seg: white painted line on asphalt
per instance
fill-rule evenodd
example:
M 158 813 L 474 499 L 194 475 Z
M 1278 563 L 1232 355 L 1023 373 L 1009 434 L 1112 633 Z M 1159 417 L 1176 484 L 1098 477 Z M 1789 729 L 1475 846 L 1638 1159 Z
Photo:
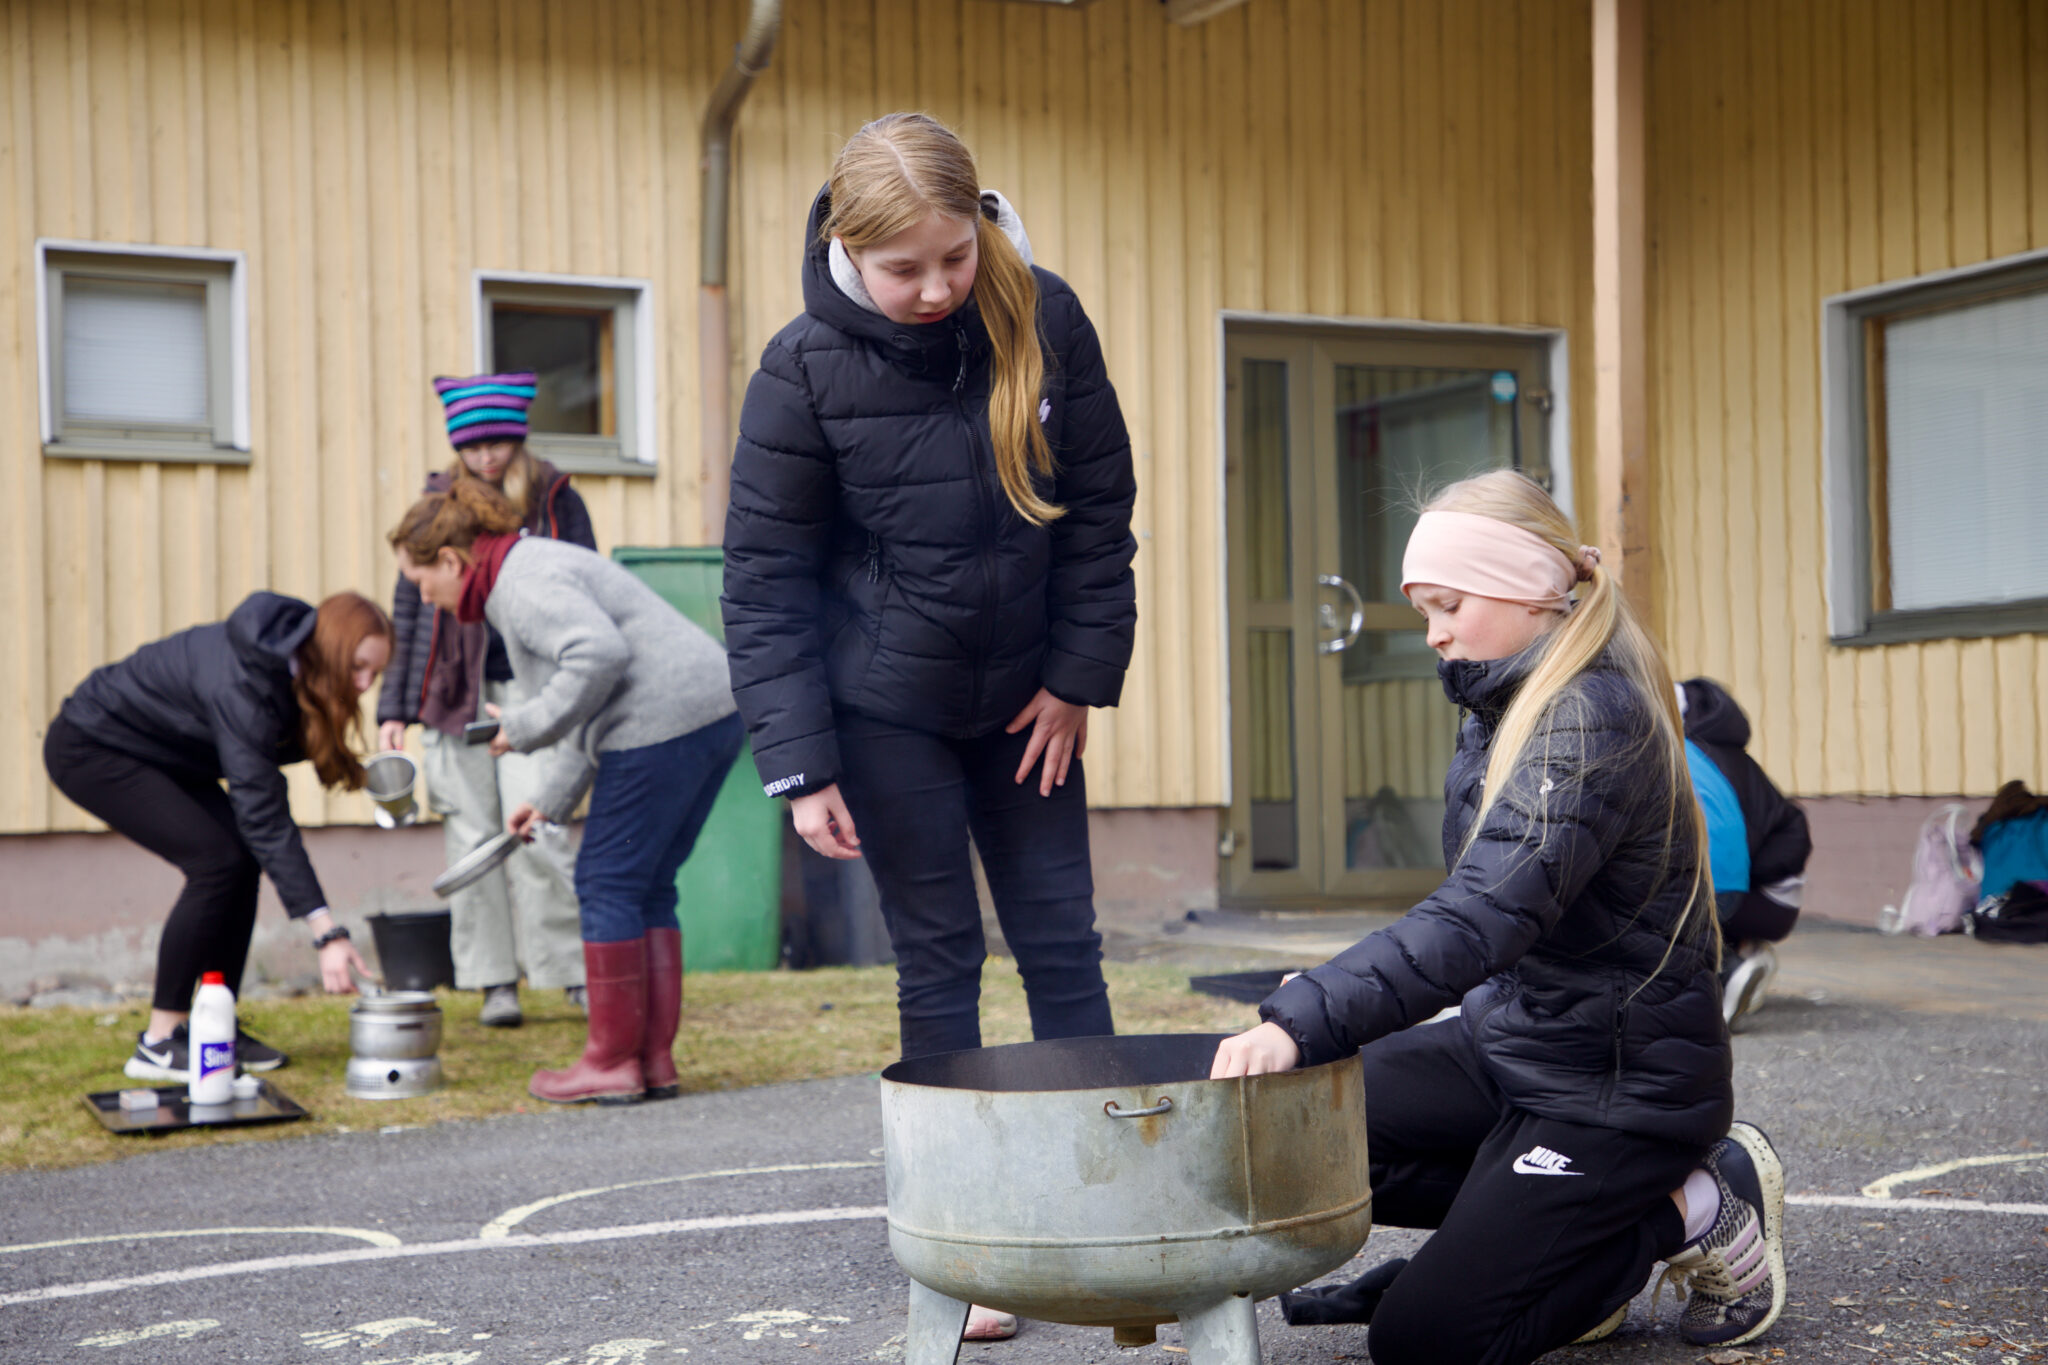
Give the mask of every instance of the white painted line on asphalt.
M 320 1234 L 351 1238 L 380 1247 L 400 1246 L 400 1239 L 390 1233 L 367 1229 L 327 1226 L 280 1227 L 230 1227 L 108 1234 L 4 1246 L 0 1246 L 0 1255 L 75 1246 L 161 1239 L 224 1236 Z
M 111 1279 L 54 1285 L 0 1295 L 0 1307 L 240 1275 L 437 1256 L 569 1245 L 730 1229 L 883 1219 L 888 1211 L 885 1206 L 830 1208 L 720 1216 L 540 1234 L 526 1234 L 489 1240 L 480 1238 L 319 1253 L 306 1253 L 215 1264 Z
M 1814 1194 L 1787 1194 L 1786 1199 L 1790 1205 L 1852 1208 L 1884 1211 L 1973 1212 L 2009 1214 L 2037 1217 L 2048 1216 L 2048 1203 L 2016 1203 L 1944 1198 L 1918 1198 L 1884 1199 L 1861 1196 Z
M 1863 1187 L 1862 1194 L 1879 1199 L 1889 1198 L 1893 1189 L 1898 1185 L 1934 1178 L 1967 1168 L 2035 1161 L 2048 1161 L 2048 1153 L 2034 1152 L 1968 1157 L 1920 1167 L 1888 1175 Z
M 557 1205 L 601 1194 L 656 1185 L 760 1174 L 877 1168 L 882 1163 L 871 1161 L 839 1161 L 835 1162 L 778 1165 L 767 1167 L 737 1168 L 647 1179 L 575 1191 L 545 1198 L 510 1210 L 487 1223 L 479 1232 L 481 1240 L 496 1240 L 511 1236 L 513 1228 L 533 1214 Z

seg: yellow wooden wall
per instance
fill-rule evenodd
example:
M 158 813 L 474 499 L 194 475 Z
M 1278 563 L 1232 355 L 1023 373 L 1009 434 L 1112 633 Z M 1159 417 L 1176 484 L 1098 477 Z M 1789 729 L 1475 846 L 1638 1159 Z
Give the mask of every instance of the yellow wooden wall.
M 1825 612 L 1819 340 L 1820 302 L 1831 294 L 2048 246 L 2048 5 L 2036 0 L 1722 0 L 1651 5 L 1648 134 L 1656 538 L 1662 556 L 1662 625 L 1678 669 L 1725 680 L 1756 722 L 1755 755 L 1782 784 L 1800 793 L 1988 794 L 2005 779 L 2048 780 L 2048 637 L 2033 635 L 1846 649 L 1828 644 Z
M 83 826 L 41 774 L 40 730 L 77 678 L 149 639 L 222 614 L 259 585 L 312 598 L 348 586 L 384 595 L 391 575 L 380 538 L 445 451 L 426 377 L 471 365 L 475 268 L 637 276 L 656 282 L 662 476 L 655 481 L 579 478 L 604 545 L 696 540 L 697 127 L 704 98 L 742 28 L 745 0 L 0 0 L 0 355 L 0 494 L 15 513 L 0 590 L 11 646 L 0 660 L 0 832 Z M 1589 380 L 1587 0 L 1257 0 L 1194 29 L 1167 24 L 1154 0 L 1104 0 L 1082 11 L 980 0 L 792 0 L 781 44 L 741 114 L 733 266 L 738 387 L 766 339 L 797 310 L 802 218 L 838 144 L 868 116 L 921 107 L 955 124 L 978 152 L 985 180 L 1018 202 L 1041 262 L 1073 281 L 1097 322 L 1137 445 L 1140 628 L 1123 709 L 1097 716 L 1088 758 L 1097 805 L 1218 805 L 1225 791 L 1223 612 L 1218 592 L 1217 311 L 1561 325 L 1572 328 L 1575 390 Z M 32 243 L 39 236 L 241 249 L 249 254 L 254 464 L 246 469 L 44 461 L 36 445 Z M 299 776 L 301 819 L 364 820 L 361 799 L 325 799 Z M 1580 401 L 1579 449 L 1589 449 L 1591 403 Z

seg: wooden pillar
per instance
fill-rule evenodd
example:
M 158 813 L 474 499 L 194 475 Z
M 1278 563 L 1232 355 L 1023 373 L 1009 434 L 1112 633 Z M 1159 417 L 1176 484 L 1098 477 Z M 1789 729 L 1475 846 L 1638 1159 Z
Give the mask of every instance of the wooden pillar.
M 1630 600 L 1652 632 L 1656 634 L 1654 563 L 1650 540 L 1652 509 L 1648 432 L 1644 130 L 1645 0 L 1592 0 L 1593 233 L 1597 536 L 1605 566 L 1618 574 Z

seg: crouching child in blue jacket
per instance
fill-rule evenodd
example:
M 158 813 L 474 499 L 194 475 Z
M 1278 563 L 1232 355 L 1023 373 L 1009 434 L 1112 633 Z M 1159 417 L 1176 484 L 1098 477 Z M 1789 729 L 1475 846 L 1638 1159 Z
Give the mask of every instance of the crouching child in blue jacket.
M 1260 1009 L 1264 1023 L 1220 1046 L 1214 1077 L 1260 1074 L 1362 1054 L 1375 1213 L 1381 1223 L 1436 1230 L 1412 1258 L 1377 1265 L 1353 1283 L 1282 1296 L 1289 1322 L 1370 1322 L 1369 1349 L 1377 1365 L 1527 1362 L 1559 1346 L 1612 1333 L 1659 1260 L 1689 1293 L 1679 1328 L 1699 1345 L 1750 1342 L 1770 1326 L 1784 1306 L 1783 1168 L 1763 1132 L 1732 1120 L 1731 1060 L 1720 1000 L 1715 903 L 1702 866 L 1706 831 L 1689 782 L 1674 689 L 1658 652 L 1593 550 L 1542 488 L 1516 472 L 1496 471 L 1454 484 L 1425 508 L 1405 552 L 1402 590 L 1423 616 L 1446 694 L 1466 712 L 1446 784 L 1445 884 L 1395 923 L 1281 987 Z M 1413 1028 L 1460 1001 L 1459 1017 Z

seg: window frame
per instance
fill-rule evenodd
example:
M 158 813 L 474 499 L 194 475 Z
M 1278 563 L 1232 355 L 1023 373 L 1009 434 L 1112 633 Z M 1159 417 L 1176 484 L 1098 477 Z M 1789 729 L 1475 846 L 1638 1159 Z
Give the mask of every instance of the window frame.
M 241 465 L 251 463 L 249 355 L 246 258 L 243 251 L 40 238 L 34 245 L 41 452 L 48 458 Z M 202 425 L 66 421 L 63 404 L 64 277 L 73 273 L 121 279 L 145 284 L 202 285 L 206 288 L 209 423 Z
M 492 306 L 497 303 L 583 310 L 611 309 L 616 436 L 581 436 L 558 433 L 529 432 L 527 443 L 531 451 L 569 473 L 651 478 L 658 475 L 653 300 L 651 282 L 644 279 L 480 270 L 474 275 L 475 361 L 478 373 L 498 373 L 493 350 Z
M 1879 537 L 1886 537 L 1884 392 L 1871 375 L 1882 367 L 1883 323 L 1904 316 L 1994 299 L 2015 292 L 2048 288 L 2048 250 L 2037 250 L 1840 294 L 1823 300 L 1821 318 L 1823 421 L 1823 508 L 1825 517 L 1827 606 L 1830 643 L 1840 646 L 1873 646 L 1937 639 L 1975 638 L 2048 632 L 2048 595 L 2016 602 L 1911 610 L 1888 608 L 1888 569 L 1879 552 Z

